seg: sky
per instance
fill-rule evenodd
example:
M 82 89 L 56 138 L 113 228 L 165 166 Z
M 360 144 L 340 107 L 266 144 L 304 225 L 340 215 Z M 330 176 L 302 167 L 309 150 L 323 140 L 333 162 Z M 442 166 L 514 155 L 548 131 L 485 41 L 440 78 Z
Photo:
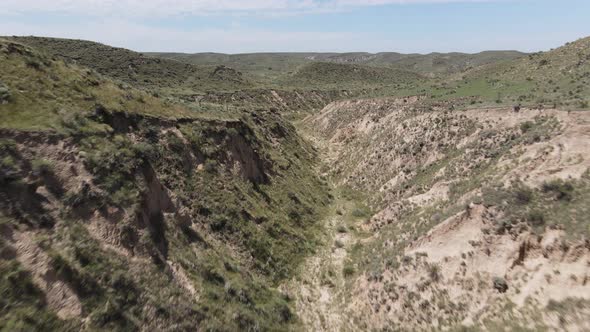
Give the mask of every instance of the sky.
M 32 35 L 90 40 L 138 51 L 247 53 L 252 52 L 351 52 L 355 51 L 376 52 L 388 51 L 410 53 L 449 52 L 453 51 L 474 53 L 485 50 L 517 50 L 529 52 L 547 50 L 590 35 L 590 0 L 0 0 L 0 35 Z

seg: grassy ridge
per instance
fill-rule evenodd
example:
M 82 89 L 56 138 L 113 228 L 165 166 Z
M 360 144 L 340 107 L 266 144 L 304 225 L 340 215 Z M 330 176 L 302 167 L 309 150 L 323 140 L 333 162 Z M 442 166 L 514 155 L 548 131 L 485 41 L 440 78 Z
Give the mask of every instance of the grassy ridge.
M 159 88 L 175 91 L 233 90 L 247 87 L 252 84 L 239 72 L 227 68 L 214 65 L 204 66 L 198 66 L 171 60 L 150 57 L 143 54 L 120 48 L 112 47 L 94 42 L 78 40 L 34 37 L 11 37 L 14 41 L 31 46 L 50 55 L 62 58 L 69 62 L 73 62 L 86 67 L 95 69 L 97 72 L 136 86 L 154 89 Z
M 92 112 L 99 104 L 114 111 L 122 111 L 170 118 L 187 117 L 194 115 L 185 109 L 157 98 L 151 94 L 105 78 L 91 70 L 54 60 L 50 57 L 21 44 L 0 39 L 0 72 L 2 73 L 0 85 L 5 89 L 5 102 L 0 103 L 0 122 L 2 127 L 20 129 L 49 129 L 64 130 L 62 120 L 74 117 L 78 114 Z
M 49 258 L 52 271 L 73 289 L 81 301 L 82 315 L 69 321 L 60 321 L 44 301 L 45 294 L 33 285 L 26 268 L 17 264 L 14 255 L 0 258 L 0 270 L 6 275 L 0 282 L 4 299 L 1 328 L 15 329 L 36 326 L 50 330 L 78 328 L 82 325 L 91 330 L 160 330 L 173 326 L 179 330 L 286 330 L 298 323 L 288 300 L 273 287 L 286 278 L 317 245 L 323 207 L 331 200 L 326 182 L 317 179 L 314 169 L 316 158 L 312 148 L 298 136 L 294 128 L 274 111 L 235 111 L 232 117 L 203 115 L 198 109 L 190 110 L 147 92 L 110 79 L 92 70 L 73 65 L 14 41 L 0 40 L 0 120 L 3 137 L 0 141 L 0 203 L 1 227 L 20 232 L 30 232 L 44 241 L 35 244 Z M 112 250 L 112 242 L 88 229 L 90 215 L 106 228 L 119 246 L 118 250 Z M 179 267 L 198 294 L 192 295 L 172 272 Z M 15 252 L 15 244 L 1 236 L 0 251 Z M 38 187 L 47 187 L 50 200 L 34 193 Z M 82 169 L 89 175 L 83 179 L 71 169 Z M 16 300 L 11 290 L 22 291 L 23 300 Z M 167 200 L 173 201 L 174 208 L 158 205 Z M 62 141 L 72 150 L 62 151 Z M 47 145 L 40 149 L 37 139 Z M 159 193 L 160 184 L 167 189 Z

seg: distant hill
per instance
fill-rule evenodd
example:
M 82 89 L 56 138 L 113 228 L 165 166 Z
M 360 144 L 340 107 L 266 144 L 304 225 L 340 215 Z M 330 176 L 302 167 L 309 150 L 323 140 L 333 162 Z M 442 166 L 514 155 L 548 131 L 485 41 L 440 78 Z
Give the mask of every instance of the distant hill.
M 381 53 L 375 59 L 371 61 L 371 64 L 391 64 L 395 66 L 417 71 L 423 73 L 439 73 L 443 74 L 460 72 L 469 68 L 494 63 L 521 58 L 527 54 L 516 51 L 486 51 L 474 54 L 459 53 L 455 52 L 451 53 L 432 53 L 424 55 L 409 55 L 396 58 L 396 54 L 386 53 Z
M 525 53 L 514 51 L 486 51 L 474 54 L 454 53 L 406 54 L 391 52 L 371 53 L 361 52 L 339 53 L 259 53 L 241 54 L 201 53 L 192 54 L 176 53 L 147 53 L 150 55 L 163 58 L 173 59 L 197 65 L 223 64 L 237 68 L 242 71 L 257 72 L 261 74 L 269 74 L 268 71 L 288 72 L 296 70 L 298 66 L 312 62 L 328 62 L 354 64 L 361 64 L 382 67 L 396 67 L 427 74 L 434 73 L 449 73 L 461 71 L 468 68 L 501 61 L 510 60 L 526 56 Z
M 79 40 L 38 37 L 13 37 L 8 39 L 25 44 L 47 53 L 95 70 L 103 74 L 137 86 L 152 88 L 161 88 L 179 90 L 185 89 L 190 90 L 204 91 L 212 89 L 221 90 L 233 90 L 250 86 L 251 82 L 238 71 L 222 66 L 198 66 L 171 60 L 150 57 L 140 53 L 121 48 L 117 48 L 94 42 Z

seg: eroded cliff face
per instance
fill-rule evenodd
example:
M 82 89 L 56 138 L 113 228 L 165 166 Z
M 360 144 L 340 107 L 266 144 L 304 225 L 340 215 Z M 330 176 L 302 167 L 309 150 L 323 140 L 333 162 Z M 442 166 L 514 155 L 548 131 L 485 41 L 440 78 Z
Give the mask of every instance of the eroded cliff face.
M 320 110 L 328 104 L 334 101 L 349 98 L 353 96 L 370 94 L 371 90 L 365 90 L 353 92 L 346 90 L 290 90 L 268 89 L 251 89 L 231 92 L 226 92 L 212 91 L 204 94 L 192 95 L 179 95 L 179 97 L 188 102 L 220 104 L 221 105 L 232 105 L 239 108 L 248 107 L 259 108 L 257 107 L 273 108 L 285 113 L 302 112 L 308 113 Z
M 313 245 L 321 208 L 330 202 L 327 186 L 317 178 L 313 170 L 316 156 L 313 148 L 299 138 L 294 128 L 275 113 L 267 111 L 245 112 L 241 118 L 233 120 L 165 119 L 111 111 L 99 107 L 68 127 L 92 123 L 99 131 L 72 130 L 74 134 L 7 130 L 1 131 L 2 157 L 0 200 L 1 204 L 3 268 L 30 278 L 31 302 L 23 306 L 23 315 L 34 315 L 38 309 L 52 319 L 40 318 L 62 328 L 169 329 L 191 330 L 197 328 L 275 329 L 288 327 L 295 322 L 288 300 L 270 286 L 290 274 Z M 16 317 L 15 311 L 7 311 L 7 320 Z
M 328 105 L 318 116 L 311 116 L 304 121 L 309 131 L 320 135 L 317 141 L 326 152 L 336 182 L 364 192 L 375 213 L 364 222 L 352 224 L 352 240 L 337 245 L 335 251 L 343 246 L 347 253 L 344 270 L 349 275 L 323 319 L 330 322 L 324 329 L 445 329 L 466 326 L 479 329 L 512 328 L 584 330 L 589 328 L 587 321 L 590 299 L 590 258 L 588 206 L 590 199 L 590 163 L 588 147 L 590 142 L 590 116 L 584 112 L 526 109 L 515 112 L 511 109 L 477 109 L 458 111 L 448 104 L 429 102 L 418 97 L 337 102 Z M 307 324 L 321 328 L 320 315 L 307 315 Z M 337 311 L 343 318 L 336 324 L 328 319 Z

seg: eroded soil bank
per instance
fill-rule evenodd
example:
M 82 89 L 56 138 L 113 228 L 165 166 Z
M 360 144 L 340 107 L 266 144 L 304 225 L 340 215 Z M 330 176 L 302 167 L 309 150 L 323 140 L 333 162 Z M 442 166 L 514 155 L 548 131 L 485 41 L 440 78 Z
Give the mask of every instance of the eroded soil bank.
M 295 299 L 297 311 L 306 329 L 317 331 L 457 329 L 494 330 L 503 328 L 531 330 L 587 330 L 590 313 L 590 246 L 588 242 L 590 206 L 590 113 L 554 110 L 524 109 L 519 112 L 503 108 L 456 111 L 444 103 L 426 105 L 419 98 L 387 99 L 337 102 L 330 104 L 318 115 L 308 117 L 299 125 L 300 131 L 317 146 L 323 159 L 325 176 L 331 179 L 335 199 L 325 223 L 324 246 L 305 262 L 297 277 L 280 288 Z

